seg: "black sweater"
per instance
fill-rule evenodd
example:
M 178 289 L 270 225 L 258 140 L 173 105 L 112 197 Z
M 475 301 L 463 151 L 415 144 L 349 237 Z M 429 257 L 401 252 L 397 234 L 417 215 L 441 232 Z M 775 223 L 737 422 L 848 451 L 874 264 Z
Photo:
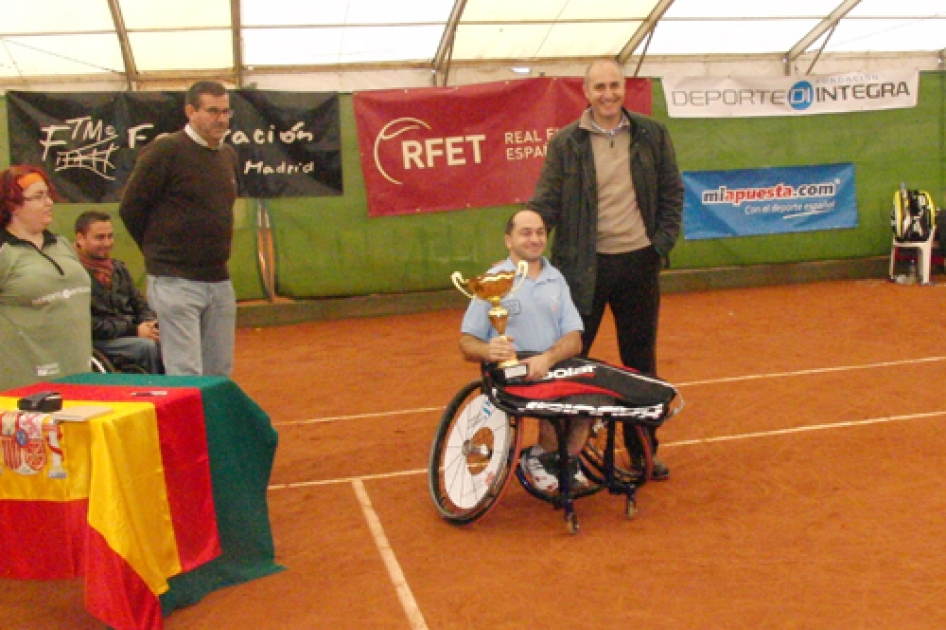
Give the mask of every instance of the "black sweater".
M 194 142 L 183 130 L 155 140 L 141 151 L 122 197 L 119 213 L 128 231 L 142 250 L 148 275 L 177 277 L 195 281 L 216 282 L 229 279 L 227 264 L 230 256 L 234 221 L 233 207 L 237 194 L 238 161 L 234 148 L 224 144 L 218 149 L 211 149 Z

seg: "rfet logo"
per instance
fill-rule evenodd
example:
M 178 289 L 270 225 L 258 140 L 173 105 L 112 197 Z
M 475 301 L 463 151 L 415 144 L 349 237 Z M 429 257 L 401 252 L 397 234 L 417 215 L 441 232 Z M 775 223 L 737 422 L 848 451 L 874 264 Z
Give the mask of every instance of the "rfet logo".
M 386 180 L 397 185 L 403 185 L 404 176 L 412 171 L 421 172 L 431 169 L 460 167 L 482 163 L 487 135 L 477 134 L 446 136 L 438 135 L 429 123 L 418 118 L 402 117 L 386 123 L 374 141 L 373 156 L 375 167 Z

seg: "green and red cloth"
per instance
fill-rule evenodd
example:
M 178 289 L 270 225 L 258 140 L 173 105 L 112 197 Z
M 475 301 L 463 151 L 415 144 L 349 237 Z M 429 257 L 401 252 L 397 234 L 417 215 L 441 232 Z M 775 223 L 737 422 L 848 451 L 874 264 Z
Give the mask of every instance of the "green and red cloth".
M 87 421 L 61 423 L 60 443 L 66 479 L 50 478 L 47 463 L 36 475 L 21 475 L 5 467 L 0 475 L 0 519 L 5 525 L 0 542 L 0 577 L 26 579 L 84 578 L 88 611 L 115 629 L 151 630 L 163 627 L 162 613 L 193 603 L 216 588 L 277 572 L 265 496 L 277 438 L 266 415 L 228 379 L 209 377 L 182 377 L 88 374 L 0 393 L 0 409 L 14 410 L 19 397 L 51 388 L 61 394 L 67 407 L 84 404 L 108 405 L 114 412 Z M 232 475 L 236 466 L 246 475 L 238 481 Z M 255 444 L 233 449 L 234 444 L 243 444 L 251 436 Z

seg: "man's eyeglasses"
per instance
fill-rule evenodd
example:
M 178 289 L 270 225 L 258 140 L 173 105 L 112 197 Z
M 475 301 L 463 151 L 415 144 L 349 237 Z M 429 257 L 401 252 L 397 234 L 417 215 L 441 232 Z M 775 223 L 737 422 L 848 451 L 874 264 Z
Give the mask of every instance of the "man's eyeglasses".
M 229 118 L 233 116 L 234 110 L 229 108 L 225 109 L 221 109 L 213 107 L 209 108 L 205 108 L 203 111 L 207 112 L 211 116 L 216 119 L 222 117 Z
M 53 198 L 49 191 L 45 191 L 29 196 L 24 196 L 24 201 L 41 201 L 48 200 L 53 201 Z

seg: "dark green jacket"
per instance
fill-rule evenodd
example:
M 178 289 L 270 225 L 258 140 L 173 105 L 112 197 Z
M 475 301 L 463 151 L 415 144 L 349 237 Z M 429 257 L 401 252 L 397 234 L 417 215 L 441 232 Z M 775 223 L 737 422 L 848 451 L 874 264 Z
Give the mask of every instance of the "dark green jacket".
M 154 321 L 158 318 L 135 285 L 127 266 L 120 260 L 112 259 L 113 270 L 111 287 L 107 288 L 91 274 L 92 297 L 91 301 L 92 323 L 92 339 L 98 341 L 106 341 L 126 337 L 138 337 L 138 325 L 145 321 Z
M 552 262 L 566 277 L 579 311 L 584 318 L 591 312 L 596 274 L 597 185 L 590 134 L 575 121 L 558 131 L 549 142 L 545 162 L 533 196 L 526 206 L 542 215 L 552 236 Z M 669 133 L 663 124 L 647 116 L 625 111 L 631 126 L 630 164 L 635 190 L 648 237 L 661 256 L 667 258 L 679 235 L 684 195 L 684 188 Z

